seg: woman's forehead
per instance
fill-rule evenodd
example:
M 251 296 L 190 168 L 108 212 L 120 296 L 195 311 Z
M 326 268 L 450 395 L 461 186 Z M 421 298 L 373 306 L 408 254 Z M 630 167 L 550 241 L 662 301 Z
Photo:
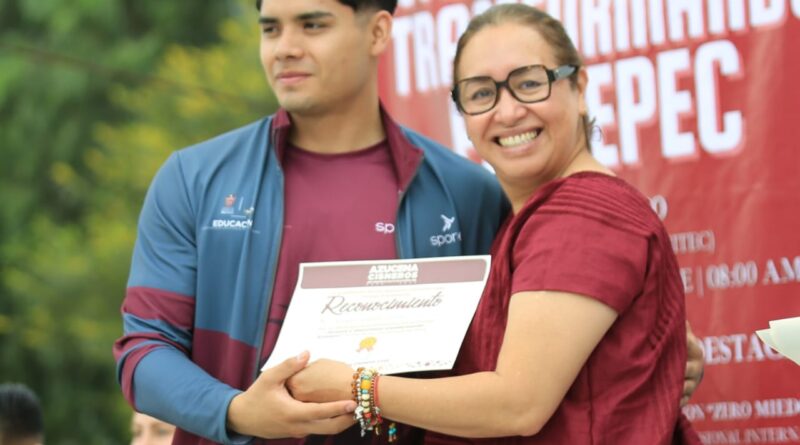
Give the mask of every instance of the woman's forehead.
M 477 32 L 468 42 L 464 48 L 458 67 L 459 77 L 464 78 L 480 76 L 504 77 L 509 71 L 521 66 L 536 64 L 541 64 L 551 67 L 554 63 L 551 48 L 536 29 L 529 25 L 510 22 L 497 25 L 490 25 Z

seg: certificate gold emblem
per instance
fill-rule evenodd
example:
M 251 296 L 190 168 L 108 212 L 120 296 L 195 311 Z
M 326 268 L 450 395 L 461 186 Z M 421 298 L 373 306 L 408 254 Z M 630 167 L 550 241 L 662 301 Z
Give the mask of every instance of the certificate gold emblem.
M 359 347 L 356 352 L 361 352 L 362 350 L 371 351 L 376 343 L 378 338 L 374 337 L 370 336 L 371 337 L 366 337 L 360 341 L 359 346 Z

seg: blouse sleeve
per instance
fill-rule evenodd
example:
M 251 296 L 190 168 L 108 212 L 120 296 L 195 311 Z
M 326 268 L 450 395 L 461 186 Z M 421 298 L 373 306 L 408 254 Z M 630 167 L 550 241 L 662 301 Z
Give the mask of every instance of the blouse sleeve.
M 595 299 L 609 306 L 618 313 L 622 313 L 643 290 L 648 262 L 648 236 L 602 216 L 574 209 L 567 212 L 550 212 L 542 210 L 531 214 L 521 227 L 512 251 L 513 270 L 512 293 L 544 290 L 570 292 Z

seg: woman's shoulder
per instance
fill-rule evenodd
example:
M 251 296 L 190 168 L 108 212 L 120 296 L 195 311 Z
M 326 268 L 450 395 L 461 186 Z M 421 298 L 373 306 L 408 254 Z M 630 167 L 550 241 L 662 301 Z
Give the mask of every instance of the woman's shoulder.
M 599 172 L 580 172 L 547 184 L 534 195 L 520 213 L 526 213 L 530 216 L 537 215 L 555 217 L 562 215 L 571 217 L 578 216 L 614 227 L 648 233 L 663 227 L 661 222 L 651 207 L 648 199 L 633 186 L 620 178 Z

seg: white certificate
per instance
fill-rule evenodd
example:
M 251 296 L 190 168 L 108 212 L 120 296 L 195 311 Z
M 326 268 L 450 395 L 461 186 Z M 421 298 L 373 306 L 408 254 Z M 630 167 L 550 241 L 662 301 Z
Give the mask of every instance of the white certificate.
M 769 322 L 770 328 L 756 331 L 756 333 L 763 342 L 767 343 L 770 347 L 791 360 L 800 366 L 800 317 L 794 317 L 785 319 L 773 320 Z
M 354 367 L 374 368 L 385 374 L 419 371 L 451 369 L 478 304 L 489 273 L 490 256 L 484 255 L 404 260 L 389 260 L 313 263 L 301 264 L 297 284 L 274 350 L 262 370 L 273 366 L 305 350 L 310 350 L 311 360 L 327 358 L 345 362 Z

